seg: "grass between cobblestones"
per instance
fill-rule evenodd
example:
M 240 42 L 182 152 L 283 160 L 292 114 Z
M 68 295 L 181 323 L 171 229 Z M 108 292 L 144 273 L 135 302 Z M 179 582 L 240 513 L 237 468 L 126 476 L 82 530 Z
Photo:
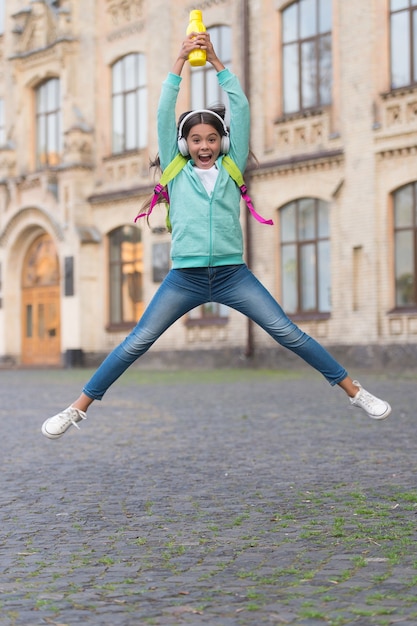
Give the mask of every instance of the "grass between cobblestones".
M 323 415 L 316 429 L 303 417 L 294 425 L 294 392 L 301 409 L 321 385 L 303 372 L 240 371 L 129 373 L 103 409 L 101 432 L 74 432 L 59 442 L 39 441 L 26 434 L 30 452 L 13 454 L 13 463 L 4 464 L 0 502 L 1 539 L 0 626 L 77 625 L 233 625 L 284 624 L 344 626 L 352 624 L 384 626 L 417 624 L 417 493 L 413 485 L 415 463 L 411 454 L 414 426 L 405 408 L 400 429 L 388 422 L 383 436 L 379 425 L 340 419 L 335 427 L 333 415 Z M 86 377 L 85 371 L 34 373 L 30 380 L 35 389 L 74 386 Z M 282 390 L 277 413 L 269 396 L 278 385 Z M 408 395 L 415 381 L 410 377 L 396 393 Z M 138 426 L 137 405 L 149 411 Z M 29 373 L 16 373 L 28 385 Z M 146 388 L 146 397 L 136 390 L 137 384 Z M 126 420 L 115 425 L 115 412 Z M 178 398 L 185 402 L 178 414 Z M 400 465 L 392 458 L 402 453 Z M 194 385 L 192 397 L 185 390 Z M 12 453 L 5 446 L 3 458 Z M 30 402 L 23 415 L 30 415 Z
M 250 519 L 263 517 L 273 504 L 264 502 L 262 494 L 254 494 L 246 511 L 221 523 L 206 517 L 199 504 L 190 502 L 186 513 L 160 517 L 153 513 L 151 502 L 146 505 L 149 523 L 139 523 L 146 535 L 136 536 L 136 523 L 128 523 L 101 537 L 102 549 L 91 549 L 87 517 L 73 518 L 62 539 L 69 540 L 70 551 L 52 549 L 47 555 L 36 548 L 36 535 L 27 538 L 23 550 L 17 554 L 13 567 L 16 576 L 2 595 L 3 616 L 0 623 L 19 624 L 20 610 L 7 608 L 17 601 L 44 615 L 41 622 L 34 617 L 26 623 L 74 624 L 79 620 L 62 622 L 60 615 L 76 612 L 84 615 L 87 622 L 91 616 L 97 615 L 97 623 L 112 623 L 98 618 L 108 606 L 118 623 L 175 624 L 201 622 L 196 616 L 212 616 L 215 624 L 217 607 L 222 607 L 225 619 L 233 618 L 236 624 L 263 623 L 320 623 L 338 626 L 355 623 L 384 625 L 417 620 L 417 565 L 415 517 L 417 501 L 416 493 L 397 493 L 382 498 L 377 494 L 363 494 L 342 483 L 327 493 L 293 493 L 287 510 L 275 513 L 255 535 Z M 122 614 L 140 612 L 140 621 L 123 621 Z M 153 616 L 158 602 L 165 606 L 166 616 Z M 199 590 L 197 603 L 192 602 L 193 589 Z M 191 525 L 196 528 L 191 534 L 181 529 Z M 125 510 L 125 516 L 133 521 L 135 514 Z M 148 584 L 148 575 L 156 578 L 155 585 Z M 74 532 L 79 538 L 79 546 L 74 546 Z

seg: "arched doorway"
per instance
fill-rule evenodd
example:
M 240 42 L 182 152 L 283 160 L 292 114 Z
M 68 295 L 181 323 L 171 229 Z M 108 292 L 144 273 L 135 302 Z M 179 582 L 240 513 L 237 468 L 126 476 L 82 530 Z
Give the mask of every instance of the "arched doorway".
M 60 287 L 59 264 L 55 246 L 50 236 L 45 234 L 36 239 L 30 247 L 25 257 L 22 274 L 22 349 L 21 362 L 25 365 L 59 365 L 61 360 L 60 341 Z

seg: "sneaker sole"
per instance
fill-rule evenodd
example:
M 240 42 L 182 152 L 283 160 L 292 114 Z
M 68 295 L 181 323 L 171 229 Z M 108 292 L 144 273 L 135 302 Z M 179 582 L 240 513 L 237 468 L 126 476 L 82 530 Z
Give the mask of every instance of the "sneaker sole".
M 392 411 L 391 407 L 387 402 L 387 409 L 384 414 L 383 414 L 380 416 L 373 416 L 368 414 L 372 419 L 381 420 L 385 419 L 390 415 Z

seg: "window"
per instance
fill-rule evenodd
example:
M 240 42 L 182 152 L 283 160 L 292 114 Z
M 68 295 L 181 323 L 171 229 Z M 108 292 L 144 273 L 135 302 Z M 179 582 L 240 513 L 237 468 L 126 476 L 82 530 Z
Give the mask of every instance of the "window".
M 282 295 L 283 308 L 289 313 L 329 313 L 331 308 L 330 251 L 329 228 L 329 210 L 327 202 L 312 198 L 302 198 L 285 205 L 280 211 L 281 253 Z
M 148 133 L 147 124 L 147 103 L 146 70 L 145 55 L 137 53 L 126 55 L 112 66 L 112 154 L 119 154 L 127 151 L 140 149 L 146 146 Z
M 110 306 L 110 325 L 120 325 L 136 323 L 143 311 L 143 248 L 140 229 L 134 226 L 123 226 L 109 233 L 109 272 L 110 286 L 109 290 Z
M 332 0 L 298 0 L 282 11 L 282 18 L 283 108 L 285 114 L 329 104 L 331 103 L 332 75 L 332 43 L 331 38 L 332 16 Z
M 193 321 L 197 320 L 200 322 L 210 322 L 214 320 L 227 320 L 228 316 L 228 307 L 224 305 L 214 302 L 210 302 L 203 305 L 192 310 L 189 314 L 189 320 Z
M 216 71 L 209 63 L 204 66 L 196 67 L 191 69 L 191 109 L 202 109 L 208 106 L 220 103 L 227 105 L 227 96 L 218 84 L 217 75 Z M 207 29 L 217 54 L 222 61 L 225 67 L 229 67 L 231 63 L 231 28 L 223 25 L 219 25 Z
M 1 147 L 5 146 L 6 142 L 6 136 L 5 121 L 4 100 L 0 98 L 0 147 Z
M 37 167 L 54 166 L 59 164 L 62 149 L 61 138 L 61 121 L 60 98 L 60 82 L 57 78 L 48 80 L 38 87 L 36 91 L 36 126 L 37 134 L 36 138 L 37 162 Z
M 226 107 L 226 113 L 225 120 L 227 125 L 230 116 L 228 109 L 228 96 L 221 88 L 218 83 L 217 74 L 211 64 L 207 64 L 203 66 L 191 68 L 191 110 L 202 109 L 216 104 L 223 103 Z M 231 63 L 231 28 L 224 25 L 218 25 L 207 29 L 215 49 L 218 56 L 226 67 L 230 67 Z M 228 317 L 228 307 L 213 302 L 209 302 L 202 306 L 196 308 L 189 313 L 189 319 L 191 323 L 209 323 L 215 320 L 220 320 L 225 321 Z
M 391 40 L 390 44 L 391 64 L 391 89 L 413 84 L 417 82 L 417 0 L 390 0 L 390 28 Z
M 395 297 L 396 307 L 417 307 L 417 288 L 416 284 L 417 266 L 417 182 L 398 189 L 393 195 L 394 215 L 395 273 Z

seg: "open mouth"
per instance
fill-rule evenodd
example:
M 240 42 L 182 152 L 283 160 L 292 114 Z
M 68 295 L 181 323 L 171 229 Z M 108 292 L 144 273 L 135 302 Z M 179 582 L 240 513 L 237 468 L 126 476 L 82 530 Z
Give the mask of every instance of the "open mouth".
M 199 160 L 203 165 L 206 164 L 210 163 L 212 157 L 210 156 L 212 155 L 199 155 Z

